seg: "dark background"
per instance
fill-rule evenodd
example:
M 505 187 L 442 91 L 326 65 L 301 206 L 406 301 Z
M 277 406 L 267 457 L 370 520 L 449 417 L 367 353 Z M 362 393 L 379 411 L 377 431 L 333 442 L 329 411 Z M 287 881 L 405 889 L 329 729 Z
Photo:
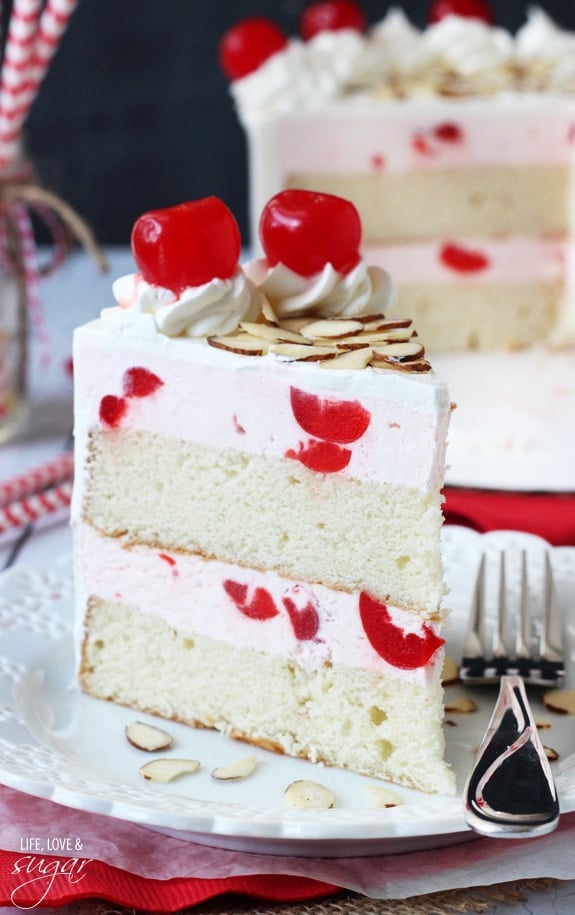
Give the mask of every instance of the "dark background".
M 226 29 L 244 16 L 267 15 L 292 35 L 296 34 L 299 17 L 309 0 L 127 0 L 80 0 L 27 123 L 27 145 L 43 185 L 61 195 L 89 222 L 102 244 L 127 244 L 133 222 L 142 211 L 212 194 L 220 195 L 237 216 L 244 239 L 248 240 L 245 140 L 234 111 L 227 83 L 217 64 L 217 42 Z M 515 31 L 523 22 L 528 0 L 492 0 L 496 22 Z M 544 0 L 545 11 L 562 26 L 575 29 L 575 0 Z M 380 0 L 362 0 L 370 25 L 382 19 L 390 5 Z M 404 2 L 403 8 L 415 25 L 424 26 L 428 2 Z

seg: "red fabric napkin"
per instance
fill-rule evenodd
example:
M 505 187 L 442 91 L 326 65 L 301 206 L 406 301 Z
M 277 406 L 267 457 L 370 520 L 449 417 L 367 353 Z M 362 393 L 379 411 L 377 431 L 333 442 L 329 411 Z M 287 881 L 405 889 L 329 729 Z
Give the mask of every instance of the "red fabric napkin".
M 444 511 L 446 522 L 470 527 L 480 532 L 496 530 L 515 530 L 537 535 L 544 538 L 553 546 L 575 546 L 575 493 L 529 493 L 446 487 L 444 494 L 445 498 Z
M 71 902 L 91 898 L 102 899 L 117 905 L 160 913 L 172 913 L 224 894 L 235 893 L 262 900 L 278 902 L 293 902 L 315 899 L 342 890 L 335 885 L 300 876 L 266 875 L 241 875 L 224 878 L 202 879 L 189 877 L 164 880 L 150 879 L 127 872 L 96 860 L 0 851 L 0 906 L 16 906 L 23 909 L 62 906 Z

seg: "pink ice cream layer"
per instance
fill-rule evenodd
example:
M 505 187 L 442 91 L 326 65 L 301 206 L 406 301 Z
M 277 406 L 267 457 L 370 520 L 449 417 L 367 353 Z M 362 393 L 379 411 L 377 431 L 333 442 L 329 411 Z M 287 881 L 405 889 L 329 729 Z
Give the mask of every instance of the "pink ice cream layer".
M 437 681 L 443 660 L 443 648 L 437 647 L 427 662 L 409 669 L 390 662 L 372 646 L 366 629 L 385 629 L 391 649 L 401 650 L 402 639 L 410 636 L 417 656 L 419 640 L 437 639 L 441 624 L 421 621 L 414 615 L 389 605 L 380 605 L 364 625 L 360 613 L 360 595 L 287 579 L 271 571 L 262 572 L 194 555 L 157 550 L 142 546 L 123 549 L 113 538 L 102 537 L 87 524 L 77 522 L 76 575 L 79 601 L 86 601 L 92 596 L 108 601 L 125 603 L 164 621 L 167 626 L 190 636 L 196 633 L 231 644 L 238 649 L 250 649 L 291 659 L 310 671 L 326 663 L 366 669 L 425 686 Z
M 168 338 L 154 330 L 152 315 L 140 315 L 142 326 L 118 309 L 110 309 L 110 326 L 100 319 L 75 332 L 75 429 L 80 467 L 90 430 L 107 428 L 100 415 L 104 398 L 123 399 L 123 412 L 116 429 L 148 432 L 169 438 L 278 459 L 288 457 L 303 462 L 311 448 L 346 452 L 347 465 L 338 471 L 341 477 L 409 487 L 425 492 L 437 490 L 442 484 L 445 462 L 445 444 L 450 409 L 447 388 L 432 372 L 424 376 L 393 370 L 378 372 L 370 369 L 351 371 L 326 370 L 315 364 L 281 362 L 276 356 L 242 356 L 213 348 L 204 339 Z M 150 396 L 125 396 L 126 372 L 138 367 L 154 374 L 160 383 Z M 81 504 L 82 480 L 78 478 L 75 496 L 76 504 Z M 331 419 L 325 425 L 320 418 L 327 403 Z M 345 418 L 343 432 L 337 423 L 341 415 Z

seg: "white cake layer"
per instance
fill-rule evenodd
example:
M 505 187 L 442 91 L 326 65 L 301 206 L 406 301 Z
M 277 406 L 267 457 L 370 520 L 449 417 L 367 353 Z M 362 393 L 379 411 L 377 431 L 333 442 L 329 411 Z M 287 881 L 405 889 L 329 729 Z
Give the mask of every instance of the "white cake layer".
M 456 785 L 453 773 L 442 757 L 444 750 L 442 690 L 438 681 L 428 689 L 408 680 L 367 669 L 327 664 L 308 671 L 284 656 L 246 648 L 198 633 L 186 634 L 166 625 L 162 620 L 123 603 L 93 600 L 88 611 L 89 633 L 84 645 L 81 684 L 92 695 L 193 725 L 214 727 L 231 737 L 240 738 L 268 749 L 336 766 L 428 791 L 452 794 Z
M 86 607 L 91 598 L 137 606 L 142 613 L 158 619 L 185 637 L 195 633 L 225 642 L 239 650 L 253 650 L 279 656 L 311 672 L 329 664 L 360 668 L 428 688 L 439 681 L 444 651 L 439 645 L 427 659 L 426 638 L 439 637 L 441 623 L 427 622 L 388 604 L 372 616 L 377 633 L 387 633 L 385 648 L 375 648 L 369 639 L 360 612 L 360 595 L 286 579 L 273 572 L 263 572 L 183 553 L 140 546 L 124 549 L 115 538 L 102 537 L 88 525 L 79 522 L 75 532 L 76 594 L 79 605 Z M 411 665 L 398 667 L 397 656 L 407 638 L 413 645 L 413 661 L 402 656 L 401 663 Z M 82 641 L 83 624 L 77 634 Z
M 338 371 L 321 368 L 318 363 L 286 363 L 273 356 L 258 357 L 242 356 L 213 348 L 204 339 L 168 338 L 155 331 L 152 316 L 142 315 L 140 322 L 118 307 L 105 313 L 106 317 L 76 330 L 75 336 L 75 432 L 78 443 L 86 443 L 89 430 L 102 427 L 98 411 L 104 396 L 121 397 L 124 373 L 133 366 L 149 368 L 163 383 L 151 397 L 131 398 L 119 429 L 153 432 L 159 436 L 276 459 L 307 449 L 312 441 L 325 440 L 349 453 L 348 465 L 337 473 L 340 478 L 387 483 L 430 492 L 440 487 L 445 467 L 444 443 L 449 420 L 449 398 L 446 386 L 432 373 L 424 375 L 392 370 L 381 372 L 373 370 Z M 354 431 L 346 418 L 351 413 L 360 413 L 362 426 Z M 327 405 L 334 408 L 324 424 L 318 417 Z M 82 479 L 77 485 L 76 499 L 82 499 Z M 301 402 L 299 410 L 294 405 L 294 396 Z M 79 453 L 80 466 L 86 453 Z

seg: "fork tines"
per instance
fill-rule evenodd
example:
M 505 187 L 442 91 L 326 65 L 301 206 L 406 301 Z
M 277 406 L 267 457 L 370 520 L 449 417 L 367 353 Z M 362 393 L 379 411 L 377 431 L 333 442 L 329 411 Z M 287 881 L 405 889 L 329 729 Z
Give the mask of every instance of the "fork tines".
M 486 609 L 486 555 L 482 554 L 476 580 L 460 672 L 462 681 L 480 683 L 495 682 L 505 675 L 519 675 L 528 683 L 544 686 L 561 686 L 565 677 L 560 612 L 555 591 L 549 554 L 545 553 L 544 576 L 540 604 L 537 613 L 531 614 L 528 585 L 526 552 L 522 550 L 519 596 L 516 608 L 511 605 L 506 579 L 505 552 L 500 553 L 498 591 L 495 602 L 493 626 L 489 628 Z

